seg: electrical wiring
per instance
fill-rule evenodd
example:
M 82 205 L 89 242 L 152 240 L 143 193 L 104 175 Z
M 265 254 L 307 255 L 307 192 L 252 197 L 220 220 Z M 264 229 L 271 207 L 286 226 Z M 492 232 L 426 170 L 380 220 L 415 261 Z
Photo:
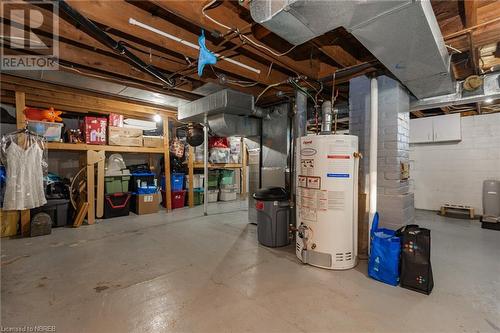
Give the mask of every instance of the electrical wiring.
M 277 86 L 288 83 L 289 81 L 290 80 L 285 80 L 283 81 L 269 85 L 258 95 L 255 101 L 255 103 L 257 103 L 264 93 L 270 89 Z
M 233 28 L 226 25 L 216 20 L 207 14 L 206 10 L 214 4 L 217 0 L 213 0 L 208 3 L 202 8 L 202 15 L 214 23 L 228 30 L 235 31 L 240 38 L 246 40 L 254 46 L 265 50 L 275 56 L 280 57 L 286 55 L 297 47 L 297 45 L 295 45 L 288 50 L 282 53 L 278 53 L 266 46 L 257 42 L 246 36 L 240 33 L 240 32 L 237 28 Z

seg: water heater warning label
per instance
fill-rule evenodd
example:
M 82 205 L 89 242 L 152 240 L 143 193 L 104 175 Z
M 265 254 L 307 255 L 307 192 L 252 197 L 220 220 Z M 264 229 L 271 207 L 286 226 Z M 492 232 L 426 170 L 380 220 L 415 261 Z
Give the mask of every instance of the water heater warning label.
M 321 178 L 319 177 L 307 177 L 307 188 L 314 189 L 320 189 L 321 187 Z
M 327 155 L 327 158 L 330 159 L 350 159 L 350 155 Z

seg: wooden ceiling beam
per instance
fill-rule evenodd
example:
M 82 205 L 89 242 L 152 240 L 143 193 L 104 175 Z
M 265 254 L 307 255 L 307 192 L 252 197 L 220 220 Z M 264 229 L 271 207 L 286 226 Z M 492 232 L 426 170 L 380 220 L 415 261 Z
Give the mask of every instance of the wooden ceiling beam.
M 202 28 L 209 30 L 215 30 L 227 33 L 224 28 L 208 19 L 202 15 L 202 9 L 207 3 L 203 1 L 183 1 L 161 0 L 152 0 L 153 3 L 169 12 Z M 280 64 L 284 67 L 303 75 L 313 78 L 317 78 L 318 74 L 310 64 L 308 60 L 296 60 L 287 55 L 277 57 L 259 48 L 252 46 L 247 41 L 247 45 L 243 45 L 242 48 L 263 58 L 270 62 Z M 208 12 L 211 17 L 220 22 L 229 26 L 241 29 L 247 27 L 249 23 L 241 18 L 231 10 L 225 7 L 224 4 Z M 267 28 L 261 27 L 259 29 L 261 36 L 267 36 L 273 33 L 263 33 Z M 239 36 L 235 36 L 229 40 L 233 43 L 241 42 Z M 249 38 L 256 39 L 256 36 L 249 36 Z
M 192 59 L 198 59 L 198 50 L 192 48 L 139 27 L 129 24 L 128 19 L 132 18 L 166 32 L 184 40 L 197 44 L 197 35 L 182 28 L 159 17 L 153 16 L 149 13 L 129 3 L 122 1 L 109 1 L 103 0 L 87 1 L 69 0 L 68 3 L 76 10 L 88 18 L 103 25 L 126 33 L 159 45 L 164 48 L 174 50 L 179 53 Z M 277 71 L 272 71 L 268 77 L 267 74 L 268 66 L 258 62 L 251 58 L 240 55 L 237 55 L 231 58 L 253 68 L 260 70 L 260 74 L 251 71 L 229 62 L 222 60 L 217 62 L 215 66 L 229 73 L 237 73 L 248 80 L 256 81 L 266 85 L 284 80 L 289 76 Z M 216 46 L 207 41 L 206 46 L 212 50 L 216 49 Z M 194 9 L 189 7 L 190 11 Z
M 425 114 L 421 111 L 411 111 L 412 114 L 419 118 L 425 117 Z

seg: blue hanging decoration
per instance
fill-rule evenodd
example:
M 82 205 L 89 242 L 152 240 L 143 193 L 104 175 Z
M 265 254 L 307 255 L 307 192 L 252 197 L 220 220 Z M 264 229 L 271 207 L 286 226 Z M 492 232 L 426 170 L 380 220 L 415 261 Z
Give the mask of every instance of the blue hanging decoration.
M 202 77 L 204 66 L 207 65 L 213 65 L 217 63 L 217 58 L 214 53 L 208 50 L 205 44 L 205 39 L 204 30 L 202 30 L 202 34 L 199 36 L 198 41 L 199 47 L 200 47 L 199 51 L 198 66 L 198 76 Z

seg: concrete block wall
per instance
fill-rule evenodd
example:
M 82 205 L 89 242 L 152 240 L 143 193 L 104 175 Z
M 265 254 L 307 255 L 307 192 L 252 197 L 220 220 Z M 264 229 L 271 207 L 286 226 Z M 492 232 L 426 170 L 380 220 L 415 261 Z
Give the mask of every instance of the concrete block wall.
M 411 187 L 415 194 L 415 207 L 421 209 L 438 210 L 444 203 L 469 205 L 475 208 L 476 214 L 482 214 L 482 184 L 484 180 L 491 179 L 500 180 L 500 113 L 493 113 L 461 118 L 462 141 L 454 142 L 423 144 L 411 144 L 410 149 L 410 173 Z
M 409 163 L 409 96 L 407 92 L 397 81 L 385 76 L 377 77 L 379 93 L 378 160 L 377 189 L 378 211 L 381 218 L 380 225 L 394 230 L 405 224 L 414 223 L 414 198 L 411 192 L 408 180 L 400 180 L 401 163 Z M 363 77 L 359 77 L 350 81 L 350 133 L 359 137 L 361 151 L 364 157 L 360 164 L 360 191 L 369 192 L 369 182 L 368 173 L 369 169 L 370 103 L 370 79 Z

